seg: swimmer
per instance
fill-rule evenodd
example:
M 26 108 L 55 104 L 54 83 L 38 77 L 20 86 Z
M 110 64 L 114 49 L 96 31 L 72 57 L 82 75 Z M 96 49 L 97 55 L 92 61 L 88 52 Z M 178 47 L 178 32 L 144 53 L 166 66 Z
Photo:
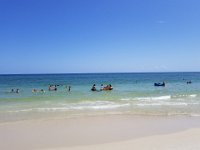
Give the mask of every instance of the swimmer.
M 38 90 L 34 89 L 33 88 L 32 93 L 36 93 L 37 91 Z
M 96 91 L 96 85 L 94 83 L 91 89 L 91 91 Z

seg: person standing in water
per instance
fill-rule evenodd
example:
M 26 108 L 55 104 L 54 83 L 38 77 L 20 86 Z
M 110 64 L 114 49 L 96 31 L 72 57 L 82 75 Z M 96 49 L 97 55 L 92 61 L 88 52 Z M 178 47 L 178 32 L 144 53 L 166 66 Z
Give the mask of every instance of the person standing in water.
M 19 93 L 19 89 L 16 89 L 16 93 Z
M 101 91 L 105 88 L 104 87 L 103 84 L 101 84 L 100 92 Z
M 96 85 L 94 83 L 91 89 L 91 91 L 96 91 Z

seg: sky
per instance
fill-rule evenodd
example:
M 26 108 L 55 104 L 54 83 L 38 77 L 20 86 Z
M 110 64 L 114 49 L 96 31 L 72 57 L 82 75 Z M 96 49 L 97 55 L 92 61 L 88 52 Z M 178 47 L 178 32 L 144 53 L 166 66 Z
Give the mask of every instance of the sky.
M 0 0 L 0 74 L 41 73 L 82 73 L 105 72 L 167 72 L 190 71 L 200 71 L 200 8 L 200 0 Z

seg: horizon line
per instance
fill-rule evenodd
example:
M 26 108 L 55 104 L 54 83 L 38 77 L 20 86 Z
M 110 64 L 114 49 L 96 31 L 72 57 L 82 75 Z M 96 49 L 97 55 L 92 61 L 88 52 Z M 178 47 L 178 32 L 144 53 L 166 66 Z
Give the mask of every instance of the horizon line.
M 142 72 L 144 71 L 139 72 L 135 71 L 137 72 L 76 72 L 60 73 L 0 73 L 0 75 L 41 75 L 56 74 L 115 74 L 122 73 L 126 74 L 131 73 L 139 73 L 137 74 L 142 73 L 200 73 L 200 71 L 150 71 L 144 72 L 146 71 Z

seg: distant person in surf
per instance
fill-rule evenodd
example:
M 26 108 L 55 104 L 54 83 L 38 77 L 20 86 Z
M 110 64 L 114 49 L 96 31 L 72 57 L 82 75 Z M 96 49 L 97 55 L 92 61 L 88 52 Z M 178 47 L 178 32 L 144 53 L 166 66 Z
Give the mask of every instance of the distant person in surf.
M 16 89 L 16 93 L 19 93 L 19 89 Z
M 101 86 L 100 91 L 102 91 L 104 87 L 102 83 Z
M 187 81 L 187 84 L 191 84 L 192 83 L 191 79 L 190 81 Z
M 97 91 L 96 87 L 96 83 L 95 85 L 94 83 L 91 89 L 91 91 Z
M 32 93 L 36 93 L 37 91 L 38 90 L 34 89 L 33 88 Z
M 45 92 L 42 88 L 40 91 L 41 93 L 45 93 Z
M 50 85 L 48 89 L 50 91 L 57 91 L 57 86 L 55 85 Z

